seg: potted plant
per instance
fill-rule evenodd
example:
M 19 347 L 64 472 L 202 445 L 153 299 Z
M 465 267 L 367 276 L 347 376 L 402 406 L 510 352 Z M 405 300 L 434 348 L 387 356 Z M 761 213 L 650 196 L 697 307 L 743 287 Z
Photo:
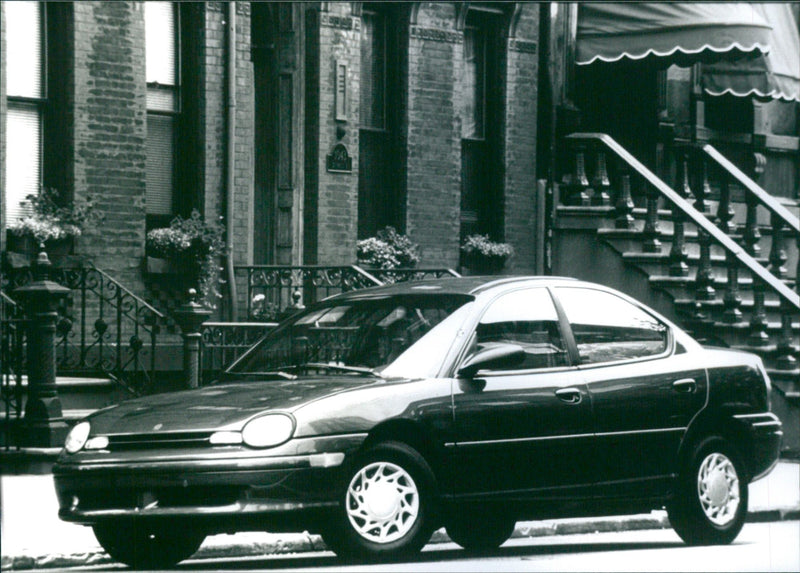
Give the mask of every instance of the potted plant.
M 394 227 L 388 226 L 376 233 L 376 236 L 357 241 L 357 258 L 359 264 L 371 268 L 385 270 L 404 268 L 414 268 L 420 259 L 419 247 L 406 236 L 397 232 Z
M 57 189 L 43 188 L 39 194 L 29 194 L 21 205 L 29 207 L 29 213 L 10 223 L 7 234 L 8 250 L 34 256 L 43 243 L 49 256 L 70 254 L 74 247 L 74 239 L 82 234 L 83 229 L 90 225 L 97 225 L 102 219 L 102 215 L 96 212 L 91 197 L 81 202 L 64 201 Z
M 513 247 L 508 243 L 492 241 L 488 235 L 474 234 L 466 237 L 461 246 L 464 265 L 476 274 L 493 274 L 503 270 L 507 260 L 513 255 Z
M 224 240 L 225 228 L 221 223 L 204 221 L 197 210 L 193 210 L 188 219 L 178 216 L 174 218 L 168 227 L 154 229 L 146 234 L 147 271 L 151 273 L 172 273 L 185 276 L 195 285 L 206 305 L 212 308 L 216 307 L 216 299 L 221 298 L 219 290 L 220 276 L 219 258 L 225 254 L 226 248 Z

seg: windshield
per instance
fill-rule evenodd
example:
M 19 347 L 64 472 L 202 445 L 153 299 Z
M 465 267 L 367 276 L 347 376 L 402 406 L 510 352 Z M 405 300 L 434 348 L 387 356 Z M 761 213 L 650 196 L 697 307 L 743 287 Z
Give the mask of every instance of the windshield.
M 314 308 L 294 317 L 260 342 L 229 369 L 227 374 L 269 374 L 284 377 L 292 376 L 304 367 L 320 374 L 365 373 L 383 374 L 388 377 L 423 377 L 436 375 L 446 354 L 456 337 L 472 297 L 460 295 L 425 294 L 332 302 Z

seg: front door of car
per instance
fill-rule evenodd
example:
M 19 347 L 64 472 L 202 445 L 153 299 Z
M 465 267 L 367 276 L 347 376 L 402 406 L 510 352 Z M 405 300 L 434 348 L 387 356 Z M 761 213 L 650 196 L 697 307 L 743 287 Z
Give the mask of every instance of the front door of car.
M 502 497 L 524 499 L 551 498 L 555 495 L 574 497 L 583 495 L 591 479 L 590 455 L 592 450 L 592 410 L 590 398 L 579 371 L 572 363 L 552 299 L 546 288 L 528 288 L 508 293 L 493 301 L 474 331 L 474 351 L 500 344 L 516 344 L 525 351 L 524 361 L 508 368 L 480 370 L 474 377 L 458 379 L 454 391 L 455 442 L 451 469 L 454 496 L 465 497 L 498 494 Z
M 705 404 L 707 383 L 704 370 L 686 353 L 673 351 L 672 337 L 667 326 L 643 308 L 610 292 L 582 287 L 556 287 L 554 291 L 569 322 L 578 352 L 583 380 L 587 385 L 594 409 L 596 441 L 595 467 L 599 494 L 605 496 L 635 497 L 662 494 L 677 467 L 677 454 L 681 440 L 690 421 Z

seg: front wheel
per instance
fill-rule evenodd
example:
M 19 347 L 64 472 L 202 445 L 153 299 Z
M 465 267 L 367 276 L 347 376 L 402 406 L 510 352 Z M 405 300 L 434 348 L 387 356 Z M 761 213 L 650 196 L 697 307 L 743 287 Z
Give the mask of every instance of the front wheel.
M 372 448 L 362 456 L 349 473 L 340 495 L 340 506 L 333 518 L 322 530 L 322 536 L 327 545 L 340 556 L 367 558 L 390 558 L 419 551 L 430 538 L 433 531 L 433 516 L 435 499 L 433 474 L 428 465 L 418 452 L 405 444 L 397 442 L 385 442 Z
M 93 525 L 93 530 L 98 541 L 112 558 L 135 569 L 154 569 L 169 568 L 194 554 L 203 542 L 206 534 L 194 530 L 178 527 L 147 525 L 134 522 L 112 522 Z
M 729 442 L 719 437 L 711 437 L 698 444 L 685 471 L 679 476 L 675 498 L 668 507 L 669 520 L 674 529 L 687 544 L 694 545 L 729 544 L 737 537 L 745 522 L 748 503 L 748 486 L 745 478 L 744 467 L 737 452 Z

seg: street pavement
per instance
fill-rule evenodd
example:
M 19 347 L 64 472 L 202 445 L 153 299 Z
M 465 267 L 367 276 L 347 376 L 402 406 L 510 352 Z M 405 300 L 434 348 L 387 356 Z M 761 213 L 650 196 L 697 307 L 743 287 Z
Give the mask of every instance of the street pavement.
M 112 562 L 97 542 L 90 528 L 60 521 L 57 516 L 58 507 L 51 475 L 2 475 L 0 479 L 0 494 L 2 571 L 38 568 L 58 568 L 100 564 Z M 193 559 L 247 557 L 325 550 L 325 545 L 318 536 L 306 533 L 288 534 L 272 534 L 260 532 L 248 532 L 232 535 L 214 535 L 207 538 Z M 800 462 L 781 461 L 767 477 L 750 485 L 749 522 L 800 520 Z M 514 534 L 515 538 L 665 528 L 669 526 L 665 511 L 655 511 L 648 514 L 602 518 L 552 520 L 518 523 Z M 441 529 L 433 535 L 431 544 L 450 541 Z

